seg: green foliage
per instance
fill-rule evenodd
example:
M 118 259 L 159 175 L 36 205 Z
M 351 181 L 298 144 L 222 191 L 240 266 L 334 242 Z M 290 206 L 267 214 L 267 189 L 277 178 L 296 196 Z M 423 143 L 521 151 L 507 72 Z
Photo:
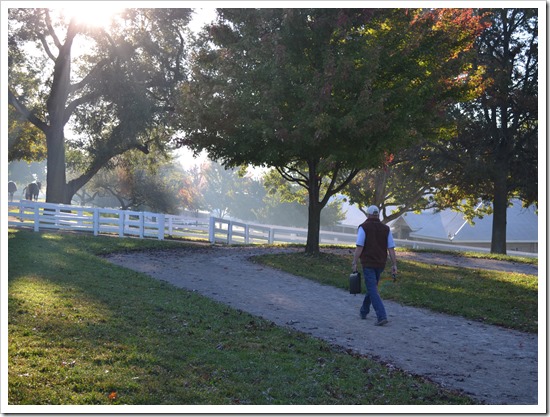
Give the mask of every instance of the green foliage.
M 119 207 L 132 210 L 145 210 L 170 214 L 179 214 L 178 195 L 181 186 L 180 181 L 180 173 L 173 164 L 172 157 L 158 152 L 151 152 L 146 155 L 138 151 L 132 150 L 112 159 L 108 165 L 100 170 L 94 177 L 77 195 L 84 204 L 88 204 L 92 202 L 97 205 L 109 207 Z
M 355 175 L 360 168 L 378 166 L 386 153 L 441 132 L 445 107 L 470 93 L 470 82 L 454 82 L 467 65 L 462 52 L 470 48 L 479 29 L 478 20 L 460 9 L 431 10 L 389 9 L 219 9 L 220 19 L 201 34 L 194 55 L 191 82 L 182 90 L 181 127 L 188 135 L 180 142 L 196 150 L 206 150 L 211 157 L 229 166 L 248 164 L 276 167 L 283 178 L 307 189 L 309 210 L 307 251 L 318 252 L 318 238 L 321 210 Z
M 431 194 L 435 192 L 437 186 L 445 183 L 445 178 L 442 174 L 441 166 L 433 161 L 431 156 L 435 151 L 436 144 L 431 141 L 400 150 L 395 154 L 387 155 L 386 160 L 381 166 L 370 169 L 362 169 L 342 192 L 349 198 L 350 204 L 356 204 L 366 215 L 366 206 L 375 205 L 380 208 L 383 222 L 387 223 L 410 211 L 418 211 L 432 206 Z M 388 206 L 394 207 L 391 213 L 387 211 Z
M 287 181 L 280 175 L 278 171 L 272 169 L 263 175 L 263 184 L 267 192 L 263 200 L 264 204 L 258 213 L 258 218 L 265 223 L 287 226 L 303 227 L 307 227 L 308 221 L 308 195 L 306 190 L 293 182 Z M 345 219 L 345 215 L 342 210 L 342 206 L 343 200 L 334 197 L 324 208 L 321 214 L 320 221 L 321 226 L 333 226 Z
M 521 9 L 478 10 L 486 26 L 470 52 L 471 64 L 466 68 L 461 80 L 470 80 L 477 86 L 465 102 L 451 109 L 452 128 L 440 133 L 437 140 L 424 142 L 419 146 L 402 149 L 390 156 L 394 159 L 382 167 L 362 171 L 347 188 L 346 192 L 352 202 L 360 205 L 397 206 L 397 210 L 390 214 L 383 212 L 385 221 L 392 220 L 404 211 L 423 209 L 429 207 L 448 208 L 462 212 L 469 221 L 493 212 L 496 195 L 500 195 L 497 205 L 505 216 L 505 206 L 510 198 L 521 198 L 526 206 L 537 202 L 537 84 L 537 19 L 532 10 Z M 506 229 L 506 222 L 500 217 L 495 228 Z M 498 236 L 505 243 L 504 233 Z M 506 128 L 503 120 L 508 120 Z
M 174 108 L 172 101 L 173 90 L 184 78 L 183 55 L 186 49 L 186 27 L 190 17 L 190 9 L 126 9 L 118 14 L 109 27 L 95 28 L 73 19 L 65 19 L 58 9 L 36 9 L 10 8 L 9 13 L 9 48 L 10 64 L 8 97 L 10 106 L 46 136 L 48 168 L 47 202 L 70 203 L 72 196 L 114 157 L 133 149 L 148 153 L 152 147 L 165 148 L 173 133 L 168 120 Z M 65 149 L 79 150 L 80 175 L 67 182 Z M 70 119 L 75 137 L 65 138 L 64 129 Z M 29 137 L 19 135 L 19 139 L 30 148 Z
M 274 171 L 269 171 L 260 179 L 255 179 L 246 173 L 245 169 L 238 169 L 225 168 L 217 163 L 203 164 L 199 189 L 204 202 L 202 209 L 216 212 L 221 217 L 228 215 L 236 218 L 256 222 L 285 226 L 306 227 L 308 218 L 307 195 L 302 188 L 285 181 Z M 341 205 L 342 201 L 336 200 L 329 202 L 321 217 L 321 225 L 332 226 L 345 218 Z
M 14 110 L 10 106 L 8 121 L 8 161 L 15 161 L 23 160 L 28 162 L 45 160 L 46 155 L 46 148 L 45 137 L 42 131 L 16 114 Z
M 441 208 L 466 204 L 471 212 L 478 199 L 492 203 L 494 212 L 492 252 L 506 253 L 506 208 L 512 198 L 522 199 L 525 206 L 536 204 L 538 197 L 538 18 L 536 9 L 491 9 L 481 10 L 492 23 L 477 40 L 473 68 L 485 68 L 481 77 L 484 92 L 477 98 L 454 109 L 451 115 L 458 126 L 457 136 L 445 146 L 440 148 L 440 153 L 437 157 L 446 162 L 446 171 L 450 173 L 447 187 L 441 189 L 436 196 L 436 202 Z
M 207 149 L 212 157 L 232 165 L 247 163 L 272 166 L 284 166 L 292 162 L 314 160 L 345 164 L 350 167 L 378 161 L 383 152 L 405 142 L 413 143 L 415 135 L 432 133 L 433 120 L 439 117 L 436 106 L 444 106 L 457 90 L 440 81 L 458 76 L 462 62 L 455 57 L 459 49 L 471 46 L 473 33 L 462 27 L 464 35 L 459 43 L 444 28 L 431 35 L 434 22 L 458 29 L 459 24 L 444 16 L 425 16 L 419 11 L 391 10 L 295 9 L 220 9 L 221 21 L 209 29 L 209 36 L 204 33 L 195 56 L 194 77 L 186 92 L 187 102 L 182 112 L 190 116 L 185 127 L 189 134 L 188 144 L 196 148 Z
M 276 327 L 273 323 L 230 308 L 194 293 L 111 264 L 96 256 L 118 250 L 159 249 L 183 249 L 181 244 L 151 240 L 125 239 L 69 234 L 39 233 L 20 230 L 9 232 L 8 332 L 7 373 L 7 401 L 14 405 L 273 405 L 427 404 L 473 404 L 472 400 L 417 377 L 385 366 L 367 358 L 351 354 L 298 332 Z
M 224 217 L 229 214 L 234 215 L 241 210 L 237 209 L 246 205 L 245 200 L 252 202 L 248 197 L 248 188 L 250 184 L 250 180 L 239 176 L 238 172 L 233 169 L 227 169 L 217 163 L 210 163 L 207 165 L 203 165 L 202 173 L 203 179 L 202 193 L 206 209 L 216 212 L 218 217 Z
M 23 160 L 27 162 L 40 161 L 46 158 L 46 142 L 44 133 L 30 122 L 12 106 L 8 106 L 8 161 L 15 161 Z M 44 112 L 43 103 L 36 103 L 31 101 L 32 97 L 40 92 L 41 84 L 39 80 L 42 72 L 46 71 L 45 60 L 36 56 L 30 58 L 20 47 L 18 38 L 10 35 L 8 53 L 8 78 L 18 85 L 21 90 L 25 92 L 25 104 L 39 114 Z M 11 34 L 16 22 L 8 20 Z M 26 59 L 30 61 L 31 65 L 25 66 Z

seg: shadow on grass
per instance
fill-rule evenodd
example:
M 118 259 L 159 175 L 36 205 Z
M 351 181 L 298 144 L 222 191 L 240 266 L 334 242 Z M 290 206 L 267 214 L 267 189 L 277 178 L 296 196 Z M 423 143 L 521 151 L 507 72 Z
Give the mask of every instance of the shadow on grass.
M 107 238 L 61 238 L 55 234 L 17 231 L 9 236 L 9 370 L 8 399 L 10 404 L 385 404 L 468 404 L 470 400 L 410 375 L 391 370 L 370 360 L 337 351 L 328 344 L 224 306 L 206 298 L 101 260 L 94 254 L 158 244 Z M 390 380 L 392 389 L 384 388 Z

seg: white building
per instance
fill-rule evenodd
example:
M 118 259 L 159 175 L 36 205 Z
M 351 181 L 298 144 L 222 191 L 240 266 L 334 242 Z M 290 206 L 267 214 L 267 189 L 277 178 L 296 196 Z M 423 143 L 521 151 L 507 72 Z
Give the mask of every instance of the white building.
M 490 248 L 491 244 L 493 216 L 488 214 L 481 219 L 476 218 L 473 225 L 468 223 L 464 218 L 462 214 L 449 210 L 438 212 L 431 210 L 426 210 L 419 214 L 407 213 L 389 224 L 391 227 L 394 238 L 400 239 L 467 246 Z M 519 200 L 513 200 L 507 212 L 507 251 L 516 251 L 538 253 L 538 218 L 535 207 L 523 208 Z

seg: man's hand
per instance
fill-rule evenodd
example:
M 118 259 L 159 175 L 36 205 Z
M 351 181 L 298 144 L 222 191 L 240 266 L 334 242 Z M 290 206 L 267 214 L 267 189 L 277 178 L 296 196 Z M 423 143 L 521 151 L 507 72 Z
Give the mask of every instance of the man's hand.
M 352 266 L 352 272 L 356 272 L 357 270 L 357 261 L 359 258 L 362 252 L 363 248 L 362 246 L 356 246 L 355 252 L 353 257 Z

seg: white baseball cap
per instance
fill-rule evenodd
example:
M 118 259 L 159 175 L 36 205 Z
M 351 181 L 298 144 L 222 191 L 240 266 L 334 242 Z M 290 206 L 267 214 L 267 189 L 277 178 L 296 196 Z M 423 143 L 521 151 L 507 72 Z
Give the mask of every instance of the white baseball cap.
M 372 205 L 368 207 L 367 212 L 368 215 L 378 215 L 379 213 L 379 208 L 377 206 L 373 205 Z

